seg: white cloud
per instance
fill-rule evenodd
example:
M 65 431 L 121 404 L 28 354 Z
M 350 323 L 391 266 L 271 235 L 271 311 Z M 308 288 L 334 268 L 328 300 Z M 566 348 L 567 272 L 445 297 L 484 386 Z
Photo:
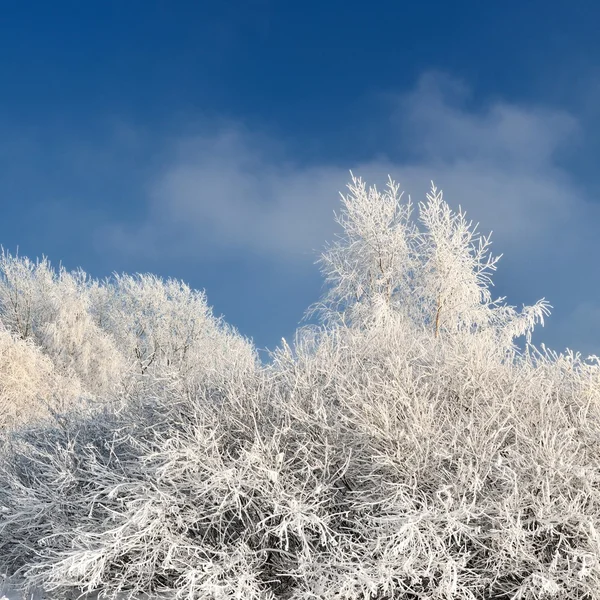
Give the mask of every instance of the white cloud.
M 551 237 L 587 208 L 566 173 L 556 164 L 554 156 L 578 133 L 578 121 L 566 112 L 496 103 L 477 113 L 466 110 L 467 90 L 456 81 L 439 74 L 428 74 L 421 79 L 415 90 L 397 99 L 397 108 L 389 118 L 390 126 L 403 135 L 416 156 L 408 165 L 381 158 L 349 167 L 368 181 L 383 182 L 388 172 L 416 199 L 422 199 L 432 178 L 444 190 L 451 205 L 460 204 L 482 223 L 483 230 L 492 227 L 505 240 L 516 245 Z M 183 140 L 173 158 L 150 184 L 148 213 L 144 221 L 133 226 L 118 225 L 112 230 L 113 239 L 130 251 L 147 252 L 159 241 L 175 254 L 185 253 L 209 244 L 232 250 L 245 249 L 270 256 L 275 260 L 291 260 L 321 247 L 332 231 L 332 212 L 338 205 L 338 196 L 348 179 L 348 170 L 332 166 L 302 167 L 284 159 L 281 147 L 265 147 L 264 139 L 233 126 L 219 133 Z
M 186 140 L 181 144 L 185 149 L 185 156 L 178 152 L 179 159 L 166 166 L 149 188 L 150 203 L 146 220 L 135 227 L 117 226 L 112 231 L 113 239 L 131 252 L 147 252 L 158 243 L 169 253 L 183 254 L 210 246 L 225 251 L 249 250 L 288 260 L 320 246 L 331 229 L 332 210 L 336 204 L 337 192 L 344 184 L 347 173 L 329 167 L 300 169 L 280 163 L 277 156 L 265 156 L 262 145 L 257 145 L 254 137 L 236 129 L 230 129 L 214 135 Z
M 478 164 L 491 163 L 498 168 L 528 171 L 546 167 L 551 164 L 555 153 L 579 131 L 579 124 L 576 118 L 566 112 L 540 106 L 520 106 L 498 101 L 476 110 L 468 108 L 469 90 L 464 84 L 441 73 L 426 73 L 419 81 L 415 90 L 398 98 L 397 107 L 392 116 L 392 121 L 402 130 L 410 134 L 411 146 L 420 153 L 424 161 L 439 161 L 447 163 L 466 161 Z

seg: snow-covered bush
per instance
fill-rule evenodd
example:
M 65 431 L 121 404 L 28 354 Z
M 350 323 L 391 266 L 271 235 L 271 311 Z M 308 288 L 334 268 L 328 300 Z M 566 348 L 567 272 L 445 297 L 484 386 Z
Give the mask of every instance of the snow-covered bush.
M 0 322 L 15 340 L 21 340 L 37 350 L 51 365 L 54 376 L 71 383 L 71 387 L 62 403 L 65 408 L 69 403 L 102 399 L 104 403 L 114 394 L 127 367 L 125 360 L 109 336 L 96 325 L 90 315 L 89 278 L 81 271 L 70 273 L 63 268 L 54 271 L 47 259 L 35 262 L 3 252 L 0 261 Z M 27 411 L 22 416 L 27 419 Z M 29 404 L 34 411 L 35 405 Z
M 193 392 L 200 384 L 210 381 L 215 384 L 223 378 L 236 374 L 241 377 L 256 366 L 256 353 L 251 344 L 220 319 L 214 317 L 203 292 L 192 290 L 182 282 L 170 279 L 165 281 L 153 275 L 118 275 L 91 288 L 91 314 L 98 327 L 109 335 L 121 354 L 127 358 L 133 376 L 137 381 L 149 378 L 175 377 L 187 392 Z
M 59 404 L 63 409 L 75 402 L 89 406 L 117 403 L 163 385 L 165 380 L 176 380 L 184 393 L 194 393 L 200 384 L 221 385 L 225 373 L 228 379 L 233 372 L 240 377 L 256 367 L 256 352 L 250 343 L 220 319 L 214 317 L 203 292 L 193 291 L 181 281 L 161 279 L 150 275 L 116 275 L 104 281 L 91 280 L 83 271 L 68 272 L 62 267 L 55 271 L 46 258 L 36 262 L 3 252 L 0 261 L 0 324 L 4 333 L 3 343 L 14 350 L 2 354 L 0 368 L 14 373 L 27 367 L 36 355 L 40 365 L 31 367 L 37 374 L 7 378 L 30 390 L 38 379 L 42 387 L 29 397 L 25 391 L 21 399 L 12 400 L 6 391 L 6 399 L 24 420 L 43 414 L 54 378 L 64 384 Z M 12 365 L 13 356 L 30 348 L 29 358 Z M 5 388 L 17 385 L 7 381 Z
M 90 291 L 90 315 L 124 356 L 133 356 L 134 372 L 154 384 L 125 389 L 119 408 L 74 412 L 52 424 L 24 426 L 4 438 L 0 471 L 0 570 L 22 577 L 25 586 L 42 586 L 56 600 L 94 591 L 109 599 L 121 593 L 180 599 L 390 600 L 427 598 L 480 600 L 558 598 L 600 600 L 600 365 L 597 359 L 531 347 L 527 336 L 549 311 L 544 301 L 519 312 L 490 297 L 489 284 L 495 262 L 462 213 L 453 213 L 435 188 L 419 207 L 420 223 L 414 222 L 393 181 L 383 194 L 354 178 L 339 217 L 345 234 L 323 254 L 322 265 L 330 290 L 313 311 L 323 315 L 323 325 L 301 328 L 292 347 L 285 342 L 268 365 L 257 366 L 244 341 L 208 318 L 210 335 L 196 342 L 188 309 L 204 299 L 184 287 L 149 278 L 117 278 Z M 170 305 L 168 318 L 160 310 Z
M 74 402 L 80 393 L 79 381 L 62 376 L 57 373 L 51 360 L 46 356 L 29 340 L 20 339 L 4 329 L 0 329 L 0 428 L 17 426 L 24 421 L 50 417 L 55 411 L 63 411 Z

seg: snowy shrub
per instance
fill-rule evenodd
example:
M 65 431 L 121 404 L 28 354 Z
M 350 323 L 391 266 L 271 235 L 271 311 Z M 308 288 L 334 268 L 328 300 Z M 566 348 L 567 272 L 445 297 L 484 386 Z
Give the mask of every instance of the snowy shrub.
M 121 275 L 93 287 L 91 293 L 92 303 L 91 312 L 96 323 L 104 331 L 108 333 L 121 354 L 128 359 L 133 374 L 139 382 L 140 376 L 165 377 L 174 377 L 190 392 L 203 382 L 220 380 L 224 373 L 238 373 L 242 378 L 246 371 L 254 369 L 257 360 L 254 348 L 223 321 L 214 317 L 203 292 L 192 290 L 182 282 L 170 279 L 166 281 L 151 275 Z
M 54 411 L 62 411 L 75 401 L 80 392 L 78 382 L 61 376 L 55 370 L 51 360 L 29 341 L 18 338 L 4 329 L 0 329 L 0 428 L 16 426 L 24 421 L 50 417 Z
M 284 342 L 267 365 L 258 366 L 248 343 L 210 316 L 203 297 L 175 282 L 126 276 L 90 286 L 88 314 L 147 384 L 122 388 L 123 401 L 94 411 L 72 410 L 65 419 L 23 426 L 4 436 L 0 472 L 0 570 L 22 578 L 24 588 L 42 586 L 53 599 L 73 598 L 90 591 L 115 600 L 120 594 L 183 599 L 387 600 L 428 598 L 481 600 L 562 598 L 600 600 L 600 362 L 571 352 L 560 355 L 528 343 L 533 327 L 549 313 L 545 301 L 518 311 L 491 297 L 489 289 L 496 259 L 489 257 L 489 238 L 479 238 L 462 213 L 453 213 L 434 187 L 414 222 L 393 181 L 383 193 L 354 178 L 339 217 L 345 234 L 324 252 L 321 263 L 330 290 L 311 312 L 322 316 L 322 325 L 299 329 L 293 347 Z
M 55 271 L 46 259 L 35 263 L 26 258 L 15 257 L 3 251 L 0 261 L 0 323 L 15 339 L 24 341 L 33 347 L 49 361 L 56 376 L 71 383 L 70 400 L 75 401 L 99 399 L 108 400 L 121 378 L 126 366 L 122 357 L 108 334 L 98 328 L 89 314 L 88 277 L 81 271 L 70 273 L 63 268 Z
M 72 402 L 89 406 L 115 404 L 163 385 L 166 380 L 177 381 L 183 393 L 194 393 L 202 384 L 221 385 L 224 374 L 236 373 L 239 378 L 255 368 L 257 359 L 253 346 L 222 321 L 214 317 L 203 293 L 192 290 L 182 282 L 172 280 L 164 281 L 152 275 L 118 275 L 103 281 L 92 280 L 82 271 L 68 272 L 63 268 L 54 271 L 47 259 L 35 262 L 15 256 L 3 251 L 0 261 L 0 324 L 6 332 L 5 343 L 14 347 L 12 353 L 3 353 L 4 368 L 14 373 L 22 370 L 22 376 L 16 375 L 11 379 L 29 390 L 38 378 L 42 386 L 47 373 L 72 388 L 63 394 L 61 406 L 65 408 Z M 21 365 L 8 363 L 18 348 L 30 348 L 31 356 L 38 355 L 39 368 L 31 367 L 37 373 L 29 377 Z M 38 416 L 39 403 L 29 398 L 25 391 L 21 400 L 6 399 L 19 413 L 19 421 Z M 41 389 L 34 393 L 43 398 L 53 388 L 49 379 L 47 390 Z

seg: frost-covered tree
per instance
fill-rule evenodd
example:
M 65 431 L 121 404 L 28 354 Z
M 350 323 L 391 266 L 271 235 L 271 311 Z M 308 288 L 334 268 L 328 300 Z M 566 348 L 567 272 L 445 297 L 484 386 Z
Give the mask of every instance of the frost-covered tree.
M 25 342 L 52 365 L 52 374 L 62 382 L 63 400 L 58 404 L 64 407 L 73 402 L 111 403 L 126 395 L 148 393 L 155 385 L 175 384 L 190 392 L 202 383 L 221 385 L 224 373 L 233 372 L 241 374 L 256 367 L 256 353 L 251 343 L 220 319 L 214 317 L 203 292 L 192 290 L 181 281 L 161 279 L 151 275 L 117 275 L 103 281 L 94 280 L 81 270 L 69 272 L 62 267 L 54 270 L 46 258 L 35 262 L 3 251 L 0 260 L 0 323 L 15 347 L 26 348 L 17 341 Z M 38 403 L 48 403 L 40 389 L 35 398 L 19 403 L 21 415 L 26 418 L 28 405 L 32 416 L 47 413 Z M 13 354 L 5 353 L 3 360 L 8 361 Z M 7 365 L 11 371 L 15 365 Z
M 47 292 L 46 301 L 49 308 L 46 321 L 41 324 L 37 337 L 41 348 L 52 360 L 58 372 L 78 379 L 81 383 L 82 391 L 91 399 L 101 398 L 105 400 L 114 397 L 129 367 L 125 354 L 121 352 L 112 336 L 96 324 L 91 313 L 91 304 L 90 289 L 94 284 L 83 271 L 70 273 L 62 269 L 57 274 L 54 284 Z
M 53 412 L 63 411 L 78 398 L 81 392 L 79 382 L 71 377 L 58 373 L 49 357 L 29 339 L 21 339 L 0 326 L 0 428 L 13 427 L 35 418 L 48 418 Z
M 42 260 L 34 262 L 25 257 L 13 256 L 3 249 L 0 258 L 0 311 L 4 327 L 22 339 L 27 339 L 39 333 L 42 325 L 48 321 L 48 314 L 51 310 L 47 302 L 56 279 L 56 275 L 45 256 Z
M 442 193 L 433 184 L 425 202 L 419 204 L 419 222 L 413 221 L 411 200 L 402 204 L 398 185 L 390 179 L 386 189 L 382 193 L 375 187 L 368 188 L 360 178 L 353 176 L 348 195 L 342 197 L 343 207 L 336 219 L 344 231 L 339 239 L 326 250 L 320 261 L 329 290 L 323 301 L 312 310 L 321 311 L 327 322 L 340 322 L 361 327 L 390 316 L 401 320 L 405 326 L 428 330 L 433 336 L 453 336 L 459 332 L 494 334 L 494 342 L 510 349 L 515 338 L 526 334 L 528 341 L 535 324 L 549 314 L 549 304 L 543 300 L 519 312 L 503 303 L 504 298 L 493 299 L 490 291 L 491 277 L 499 257 L 492 257 L 489 251 L 490 237 L 481 237 L 462 211 L 454 212 L 443 199 Z
M 175 373 L 182 378 L 205 375 L 223 368 L 223 362 L 230 362 L 232 370 L 253 368 L 256 358 L 253 347 L 220 319 L 214 317 L 203 292 L 190 289 L 184 282 L 171 279 L 165 281 L 153 275 L 118 275 L 93 287 L 91 312 L 98 326 L 109 334 L 122 354 L 132 361 L 137 372 L 142 375 L 148 372 Z
M 191 289 L 183 282 L 171 279 L 165 280 L 152 275 L 116 275 L 111 278 L 94 284 L 90 289 L 90 314 L 97 326 L 108 335 L 127 365 L 127 371 L 121 379 L 122 388 L 130 395 L 138 395 L 158 384 L 176 385 L 185 393 L 193 394 L 203 385 L 223 386 L 232 374 L 242 378 L 257 367 L 257 354 L 251 342 L 240 335 L 221 319 L 214 316 L 203 292 Z
M 118 352 L 108 336 L 95 326 L 88 313 L 88 303 L 87 276 L 82 272 L 68 273 L 63 267 L 55 271 L 46 258 L 36 262 L 3 252 L 0 261 L 0 323 L 16 342 L 20 340 L 36 350 L 52 365 L 52 375 L 48 380 L 47 390 L 52 388 L 52 376 L 64 382 L 62 388 L 63 399 L 58 403 L 65 408 L 70 402 L 99 397 L 107 398 L 116 384 L 124 365 Z M 38 390 L 38 402 L 47 403 L 43 390 Z M 36 401 L 29 403 L 33 416 L 37 411 L 35 407 Z

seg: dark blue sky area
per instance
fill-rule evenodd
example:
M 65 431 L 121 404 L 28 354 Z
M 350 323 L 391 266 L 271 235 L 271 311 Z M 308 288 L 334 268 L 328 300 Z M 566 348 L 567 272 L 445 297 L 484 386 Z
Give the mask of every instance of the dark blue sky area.
M 421 72 L 434 67 L 470 81 L 477 97 L 501 96 L 521 100 L 536 99 L 540 91 L 568 100 L 568 92 L 559 86 L 568 77 L 595 64 L 599 48 L 597 29 L 600 7 L 596 2 L 375 2 L 273 2 L 254 0 L 243 2 L 128 2 L 7 2 L 3 5 L 0 68 L 4 85 L 0 105 L 6 119 L 27 126 L 94 129 L 97 119 L 115 114 L 144 126 L 163 127 L 200 113 L 209 117 L 231 115 L 300 137 L 325 129 L 327 134 L 346 129 L 353 112 L 372 95 L 410 87 Z
M 305 308 L 320 295 L 320 279 L 313 260 L 333 231 L 331 213 L 351 167 L 379 179 L 387 169 L 420 200 L 430 178 L 447 191 L 451 206 L 463 202 L 486 231 L 498 231 L 497 251 L 506 254 L 499 268 L 498 290 L 517 305 L 546 295 L 555 306 L 556 323 L 546 329 L 550 343 L 600 352 L 600 286 L 589 280 L 599 227 L 597 171 L 600 93 L 600 5 L 596 2 L 268 2 L 125 2 L 3 2 L 0 17 L 0 244 L 30 256 L 45 255 L 101 277 L 114 270 L 147 271 L 176 276 L 206 290 L 211 305 L 261 346 L 274 346 L 282 336 L 290 337 Z

